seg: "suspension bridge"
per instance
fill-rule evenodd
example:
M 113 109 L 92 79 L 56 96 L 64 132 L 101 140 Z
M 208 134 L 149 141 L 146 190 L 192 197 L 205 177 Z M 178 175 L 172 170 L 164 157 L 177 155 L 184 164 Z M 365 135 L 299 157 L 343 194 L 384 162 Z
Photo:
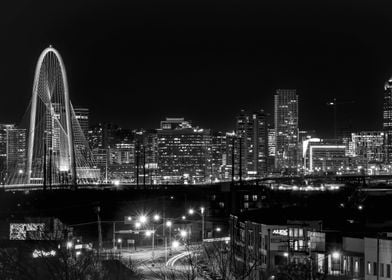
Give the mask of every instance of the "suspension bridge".
M 28 187 L 41 186 L 45 189 L 58 186 L 73 186 L 98 183 L 100 178 L 100 172 L 96 165 L 86 137 L 75 114 L 70 98 L 65 66 L 61 56 L 55 48 L 49 46 L 40 55 L 36 66 L 31 100 L 28 110 L 29 119 L 27 143 L 27 153 L 22 169 L 8 170 L 5 180 L 5 187 Z

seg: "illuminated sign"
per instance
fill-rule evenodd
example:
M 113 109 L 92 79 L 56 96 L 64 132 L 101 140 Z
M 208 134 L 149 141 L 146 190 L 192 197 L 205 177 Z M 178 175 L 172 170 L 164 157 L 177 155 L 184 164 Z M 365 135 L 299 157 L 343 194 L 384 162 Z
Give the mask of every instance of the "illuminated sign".
M 284 236 L 288 236 L 288 230 L 286 229 L 274 229 L 272 232 L 273 235 Z
M 33 252 L 33 258 L 46 257 L 52 257 L 56 255 L 56 251 L 52 250 L 51 251 L 47 251 L 39 250 L 35 249 Z

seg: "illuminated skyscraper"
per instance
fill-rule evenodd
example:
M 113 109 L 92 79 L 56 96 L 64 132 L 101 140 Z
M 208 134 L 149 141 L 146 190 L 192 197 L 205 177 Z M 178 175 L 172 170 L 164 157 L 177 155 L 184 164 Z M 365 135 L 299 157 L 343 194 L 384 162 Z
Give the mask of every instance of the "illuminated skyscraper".
M 383 127 L 385 139 L 385 160 L 387 163 L 391 163 L 392 159 L 392 77 L 385 83 L 384 88 L 384 94 L 383 115 Z
M 26 129 L 11 128 L 7 130 L 7 170 L 10 172 L 16 170 L 21 173 L 25 172 L 26 164 L 26 154 L 27 156 L 26 147 L 27 149 L 26 141 L 26 137 L 27 133 Z
M 274 97 L 274 103 L 275 107 L 274 114 L 276 145 L 275 164 L 275 168 L 281 171 L 285 170 L 291 172 L 296 172 L 298 165 L 297 167 L 298 133 L 298 96 L 295 89 L 278 89 Z
M 210 154 L 211 140 L 210 131 L 193 127 L 190 123 L 181 118 L 169 118 L 161 122 L 161 128 L 157 130 L 158 142 L 158 165 L 161 183 L 190 183 L 190 184 L 206 182 L 210 180 L 211 159 Z
M 263 110 L 252 113 L 248 113 L 243 110 L 237 118 L 236 129 L 237 136 L 240 137 L 241 153 L 241 169 L 243 178 L 259 178 L 265 176 L 267 172 L 268 146 L 268 138 L 266 116 Z

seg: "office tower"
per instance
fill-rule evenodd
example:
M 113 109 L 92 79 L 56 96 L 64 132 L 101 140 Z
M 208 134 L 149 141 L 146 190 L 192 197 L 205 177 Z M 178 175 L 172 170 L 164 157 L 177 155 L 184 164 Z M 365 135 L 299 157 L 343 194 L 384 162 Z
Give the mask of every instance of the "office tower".
M 221 132 L 213 132 L 211 136 L 211 177 L 212 181 L 220 180 L 224 180 L 225 178 L 225 168 L 227 159 L 226 148 L 226 134 Z
M 268 138 L 266 116 L 263 110 L 252 113 L 248 113 L 242 110 L 240 114 L 237 118 L 236 127 L 236 133 L 239 139 L 241 150 L 240 149 L 241 157 L 240 166 L 242 178 L 260 178 L 266 175 L 267 171 L 268 149 Z
M 363 131 L 356 133 L 352 133 L 349 148 L 349 155 L 356 160 L 356 164 L 364 166 L 370 163 L 382 163 L 384 160 L 384 142 L 385 138 L 384 136 L 384 132 L 378 131 Z
M 1 183 L 3 183 L 6 175 L 7 169 L 7 131 L 10 129 L 14 129 L 16 125 L 10 124 L 0 124 L 0 177 Z
M 296 173 L 298 167 L 297 164 L 298 136 L 298 96 L 295 89 L 278 89 L 274 97 L 274 116 L 276 140 L 275 168 L 280 171 L 284 171 L 290 173 Z
M 139 180 L 135 181 L 139 184 L 153 184 L 157 183 L 158 160 L 158 144 L 157 134 L 156 130 L 140 130 L 135 132 L 135 167 L 136 169 L 135 178 Z
M 21 173 L 25 172 L 26 166 L 26 156 L 27 152 L 26 137 L 27 133 L 26 129 L 10 128 L 7 131 L 7 173 L 16 172 Z
M 392 77 L 385 83 L 384 87 L 384 91 L 383 114 L 383 128 L 385 139 L 385 160 L 388 164 L 392 162 Z
M 274 169 L 275 163 L 276 145 L 276 139 L 275 128 L 269 126 L 268 129 L 268 172 L 273 172 L 275 168 Z
M 83 133 L 85 138 L 88 139 L 89 125 L 89 109 L 87 108 L 74 108 L 75 118 L 77 119 L 81 129 Z
M 161 128 L 157 130 L 158 144 L 158 165 L 161 183 L 178 183 L 191 184 L 208 182 L 210 178 L 210 154 L 211 140 L 210 131 L 193 127 L 190 123 L 182 118 L 169 118 L 161 122 Z

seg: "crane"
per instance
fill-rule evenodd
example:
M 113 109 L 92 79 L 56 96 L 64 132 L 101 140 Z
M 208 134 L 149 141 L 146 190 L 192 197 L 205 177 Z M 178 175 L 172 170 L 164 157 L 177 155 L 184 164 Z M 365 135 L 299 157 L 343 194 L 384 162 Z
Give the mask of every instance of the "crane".
M 327 106 L 329 106 L 333 107 L 334 115 L 334 139 L 337 139 L 337 109 L 338 105 L 351 104 L 356 102 L 352 100 L 350 101 L 337 101 L 336 97 L 335 99 L 334 97 L 333 100 L 329 102 L 327 102 Z

